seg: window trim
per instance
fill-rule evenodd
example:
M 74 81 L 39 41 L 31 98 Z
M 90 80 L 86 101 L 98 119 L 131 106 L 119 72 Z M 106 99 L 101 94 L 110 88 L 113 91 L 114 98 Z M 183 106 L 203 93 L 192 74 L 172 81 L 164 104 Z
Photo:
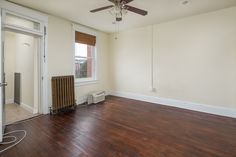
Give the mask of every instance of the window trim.
M 94 84 L 98 82 L 97 75 L 98 68 L 97 61 L 97 48 L 99 43 L 97 39 L 97 31 L 86 27 L 75 24 L 72 24 L 72 30 L 73 38 L 72 42 L 73 52 L 73 73 L 75 77 L 75 32 L 77 31 L 83 33 L 89 34 L 95 36 L 96 36 L 96 43 L 94 52 L 93 61 L 92 76 L 94 77 L 88 78 L 75 78 L 75 86 L 80 86 Z

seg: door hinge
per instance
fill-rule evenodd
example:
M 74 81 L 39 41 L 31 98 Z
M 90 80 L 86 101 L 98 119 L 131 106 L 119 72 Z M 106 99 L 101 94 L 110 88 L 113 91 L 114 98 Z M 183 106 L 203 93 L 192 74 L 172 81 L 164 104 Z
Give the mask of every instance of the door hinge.
M 44 26 L 44 35 L 46 35 L 46 26 Z
M 46 40 L 45 42 L 46 38 L 46 33 L 47 35 L 46 30 L 47 32 L 46 26 L 44 26 L 44 46 L 43 59 L 45 64 L 46 60 L 46 57 L 45 52 L 46 54 L 45 50 L 46 52 Z
M 2 82 L 4 83 L 0 83 L 0 87 L 3 87 L 8 85 L 8 83 L 6 82 Z
M 43 57 L 44 59 L 44 64 L 46 62 L 46 58 L 45 53 Z
M 2 41 L 2 60 L 4 64 L 5 62 L 5 51 L 4 53 L 5 49 L 5 43 L 6 42 Z

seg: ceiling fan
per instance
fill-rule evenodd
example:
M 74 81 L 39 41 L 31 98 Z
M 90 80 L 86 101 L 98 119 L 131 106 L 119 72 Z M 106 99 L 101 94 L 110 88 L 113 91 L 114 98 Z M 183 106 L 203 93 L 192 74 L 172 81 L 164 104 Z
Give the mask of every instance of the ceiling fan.
M 116 19 L 117 22 L 122 21 L 122 16 L 126 13 L 128 12 L 126 11 L 130 11 L 143 16 L 147 15 L 148 13 L 147 11 L 128 5 L 126 5 L 134 0 L 107 0 L 113 3 L 113 5 L 111 5 L 95 9 L 94 9 L 89 12 L 93 13 L 104 10 L 109 9 L 111 9 L 110 12 L 112 15 L 115 15 Z

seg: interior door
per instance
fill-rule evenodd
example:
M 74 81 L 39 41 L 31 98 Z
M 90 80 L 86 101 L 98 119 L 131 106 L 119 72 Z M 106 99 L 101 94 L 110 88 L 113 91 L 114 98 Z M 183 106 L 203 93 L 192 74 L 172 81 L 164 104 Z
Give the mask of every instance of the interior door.
M 0 142 L 2 142 L 2 139 L 4 131 L 3 119 L 4 115 L 3 110 L 3 88 L 2 84 L 3 78 L 3 66 L 2 68 L 3 62 L 2 63 L 3 59 L 3 51 L 2 36 L 2 13 L 0 8 Z
M 5 82 L 4 65 L 4 34 L 2 30 L 2 12 L 0 8 L 0 14 L 1 12 L 0 17 L 0 142 L 2 142 L 5 126 L 5 86 L 8 84 L 6 83 Z

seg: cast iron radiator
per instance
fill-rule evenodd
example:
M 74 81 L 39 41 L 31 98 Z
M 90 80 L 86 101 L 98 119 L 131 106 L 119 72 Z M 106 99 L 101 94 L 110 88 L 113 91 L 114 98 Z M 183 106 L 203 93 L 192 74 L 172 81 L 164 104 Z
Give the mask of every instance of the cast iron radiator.
M 14 103 L 18 104 L 19 106 L 21 103 L 21 73 L 14 73 Z
M 52 77 L 51 81 L 52 91 L 52 106 L 50 109 L 50 113 L 52 114 L 67 110 L 71 109 L 75 109 L 76 103 L 75 96 L 74 81 L 74 77 L 73 75 L 71 76 L 62 76 Z

